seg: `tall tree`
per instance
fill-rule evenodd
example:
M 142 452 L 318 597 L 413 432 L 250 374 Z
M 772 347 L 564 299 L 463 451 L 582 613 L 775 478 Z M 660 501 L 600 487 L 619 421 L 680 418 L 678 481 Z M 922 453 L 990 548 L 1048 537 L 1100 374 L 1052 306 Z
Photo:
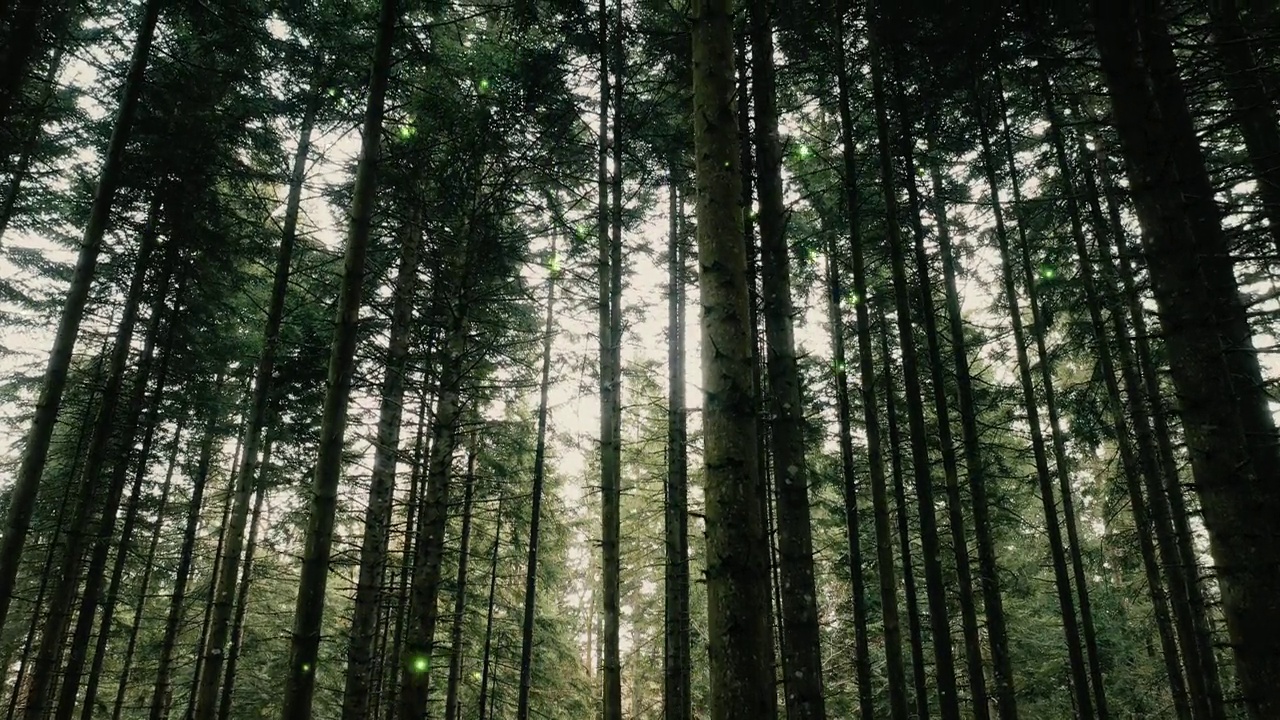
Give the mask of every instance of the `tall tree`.
M 664 526 L 665 531 L 664 658 L 663 720 L 692 720 L 692 705 L 690 636 L 690 581 L 688 501 L 687 411 L 685 397 L 685 330 L 686 316 L 685 299 L 687 270 L 683 232 L 684 204 L 673 160 L 669 174 L 668 239 L 668 403 L 667 480 L 665 486 Z
M 755 454 L 757 431 L 751 379 L 752 353 L 742 231 L 741 185 L 734 99 L 735 81 L 731 8 L 726 0 L 697 0 L 692 9 L 694 131 L 700 300 L 702 306 L 704 475 L 707 531 L 707 576 L 711 714 L 713 720 L 768 716 L 775 701 L 768 671 L 771 649 L 767 619 L 769 598 L 766 541 L 758 498 L 759 471 Z
M 125 156 L 130 140 L 161 8 L 162 0 L 147 0 L 102 165 L 88 221 L 85 225 L 74 271 L 61 313 L 55 338 L 48 360 L 19 469 L 15 481 L 0 547 L 0 627 L 6 621 L 21 557 L 62 398 L 65 389 L 72 356 L 96 271 L 98 259 L 124 171 Z M 24 4 L 40 7 L 37 1 Z
M 1280 461 L 1275 442 L 1276 432 L 1234 271 L 1231 255 L 1173 55 L 1167 27 L 1157 10 L 1137 3 L 1093 3 L 1096 37 L 1139 219 L 1149 234 L 1146 254 L 1183 426 L 1217 572 L 1222 604 L 1246 709 L 1258 720 L 1280 713 L 1280 688 L 1272 680 L 1280 674 L 1280 571 L 1280 540 L 1270 519 L 1280 513 L 1280 487 L 1273 481 Z
M 362 289 L 376 193 L 383 125 L 399 9 L 399 0 L 381 0 L 369 83 L 370 91 L 363 120 L 361 153 L 353 194 L 346 245 L 343 275 L 331 353 L 315 474 L 290 653 L 289 673 L 284 696 L 283 717 L 287 720 L 310 719 L 315 680 L 315 664 L 319 648 L 335 516 L 338 486 L 341 479 L 346 422 L 354 369 Z M 204 712 L 197 711 L 195 720 L 211 720 L 213 699 L 201 697 Z M 202 690 L 209 692 L 217 681 L 202 684 Z M 205 673 L 221 663 L 206 663 Z
M 531 515 L 525 581 L 525 594 L 521 633 L 520 680 L 517 711 L 518 720 L 528 720 L 530 709 L 530 695 L 532 687 L 532 658 L 534 639 L 535 614 L 537 606 L 537 579 L 543 500 L 545 488 L 547 433 L 552 354 L 556 281 L 560 272 L 555 240 L 553 237 L 548 266 L 546 310 L 543 325 L 543 337 L 538 408 L 530 510 Z
M 758 217 L 769 411 L 778 540 L 777 564 L 782 608 L 780 619 L 783 629 L 782 656 L 787 713 L 790 720 L 826 720 L 813 555 L 813 544 L 804 433 L 805 424 L 793 324 L 794 311 L 790 288 L 791 264 L 787 243 L 781 144 L 779 136 L 771 1 L 755 0 L 751 6 L 752 93 L 755 110 L 754 138 L 760 211 Z

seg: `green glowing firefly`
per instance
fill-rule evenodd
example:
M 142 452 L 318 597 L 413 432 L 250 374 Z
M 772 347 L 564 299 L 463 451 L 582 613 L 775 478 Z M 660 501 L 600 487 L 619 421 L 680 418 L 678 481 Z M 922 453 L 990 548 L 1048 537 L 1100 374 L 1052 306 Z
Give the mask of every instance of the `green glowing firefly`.
M 399 130 L 399 134 L 402 139 L 408 139 L 413 137 L 416 133 L 416 129 L 411 125 L 404 125 Z
M 801 144 L 797 149 L 797 154 L 801 159 L 808 158 L 811 154 L 811 150 L 807 144 Z
M 423 674 L 427 672 L 429 668 L 429 659 L 425 656 L 415 656 L 411 663 L 411 669 L 414 673 Z
M 303 663 L 300 668 L 303 673 L 310 673 L 312 668 L 309 663 Z
M 482 674 L 478 671 L 473 671 L 472 676 L 473 680 L 479 682 L 482 678 Z
M 478 83 L 479 92 L 483 93 L 488 91 L 490 87 L 490 81 L 487 79 L 480 79 Z
M 1056 277 L 1056 271 L 1053 267 L 1045 265 L 1040 267 L 1039 274 L 1042 279 L 1050 280 Z
M 335 97 L 339 94 L 336 88 L 330 88 L 328 91 L 328 95 L 331 97 Z
M 838 374 L 844 374 L 845 370 L 845 366 L 844 363 L 834 363 L 834 371 Z
M 857 305 L 860 301 L 860 296 L 856 293 L 850 293 L 847 298 L 849 303 L 853 305 Z

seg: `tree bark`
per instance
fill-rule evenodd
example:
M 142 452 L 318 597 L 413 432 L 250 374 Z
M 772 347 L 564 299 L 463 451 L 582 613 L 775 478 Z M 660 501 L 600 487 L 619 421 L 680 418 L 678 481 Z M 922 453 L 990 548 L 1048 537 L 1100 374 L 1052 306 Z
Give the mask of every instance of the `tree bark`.
M 544 318 L 541 378 L 531 496 L 531 519 L 525 583 L 525 592 L 521 640 L 521 670 L 517 711 L 517 720 L 528 720 L 530 709 L 530 692 L 532 684 L 532 655 L 536 602 L 538 558 L 542 504 L 545 481 L 545 464 L 552 350 L 554 335 L 554 315 L 556 282 L 559 274 L 555 240 L 553 237 L 551 252 L 552 264 L 548 272 L 546 309 Z
M 1089 691 L 1088 674 L 1080 641 L 1080 635 L 1057 507 L 1040 418 L 1040 413 L 1032 379 L 1020 304 L 1013 274 L 1013 263 L 1000 195 L 993 145 L 981 95 L 975 87 L 973 94 L 973 106 L 978 118 L 983 170 L 988 185 L 1001 261 L 1001 281 L 1012 327 L 1023 405 L 1031 440 L 1031 445 L 1048 536 L 1060 613 L 1062 619 L 1077 717 L 1086 719 L 1094 717 L 1093 699 Z
M 752 353 L 742 231 L 741 184 L 734 100 L 735 82 L 731 12 L 727 0 L 696 0 L 692 22 L 694 124 L 702 329 L 704 401 L 703 409 L 707 550 L 708 631 L 710 648 L 710 692 L 711 720 L 766 717 L 776 702 L 770 677 L 771 645 L 768 628 L 767 546 L 758 499 L 760 477 L 756 457 L 757 429 L 751 379 Z
M 126 294 L 122 314 L 116 331 L 101 401 L 85 466 L 80 497 L 71 522 L 55 592 L 51 596 L 49 619 L 42 634 L 32 679 L 29 699 L 24 716 L 28 720 L 43 720 L 53 698 L 55 674 L 73 616 L 76 597 L 83 579 L 87 610 L 91 613 L 95 610 L 97 588 L 93 586 L 101 580 L 101 568 L 97 568 L 96 552 L 90 562 L 90 573 L 87 577 L 82 574 L 85 551 L 95 546 L 99 534 L 109 543 L 125 477 L 120 474 L 118 486 L 114 472 L 106 484 L 100 480 L 112 449 L 123 456 L 133 444 L 151 353 L 154 347 L 155 333 L 147 333 L 134 394 L 135 402 L 130 402 L 118 418 L 120 395 L 147 273 L 151 266 L 151 256 L 158 242 L 159 199 L 153 199 L 142 234 L 139 252 Z M 77 690 L 79 668 L 75 668 L 75 678 L 71 686 Z M 73 664 L 77 654 L 73 644 Z M 77 653 L 82 664 L 83 653 Z
M 315 683 L 315 667 L 320 643 L 339 485 L 341 481 L 347 412 L 355 366 L 362 288 L 376 195 L 385 104 L 392 66 L 392 57 L 399 12 L 399 0 L 381 0 L 370 78 L 370 91 L 363 124 L 361 154 L 356 173 L 345 254 L 343 276 L 333 337 L 320 434 L 320 445 L 314 480 L 290 651 L 290 659 L 282 709 L 283 720 L 309 720 Z M 195 720 L 211 720 L 213 698 L 201 699 L 208 710 L 196 713 Z M 216 675 L 203 689 L 209 693 L 216 685 Z M 221 662 L 208 662 L 206 672 Z
M 95 710 L 97 694 L 124 570 L 130 555 L 142 488 L 150 464 L 152 444 L 160 421 L 159 411 L 165 394 L 169 363 L 175 348 L 177 326 L 180 315 L 176 309 L 165 310 L 166 287 L 162 285 L 153 304 L 151 333 L 159 332 L 159 319 L 167 314 L 168 319 L 160 362 L 156 374 L 155 386 L 146 405 L 151 408 L 138 455 L 136 468 L 125 510 L 110 580 L 102 603 L 103 609 L 82 707 L 81 720 L 91 720 Z M 65 720 L 74 708 L 75 693 L 68 689 L 78 683 L 64 682 L 58 713 Z M 142 412 L 142 394 L 145 390 L 146 378 L 140 362 L 133 403 Z M 116 458 L 116 471 L 121 482 L 128 468 L 128 453 Z M 84 623 L 93 617 L 92 606 L 83 599 L 79 623 Z M 101 552 L 104 569 L 109 538 L 100 537 L 95 553 Z M 172 461 L 166 477 L 162 495 L 166 502 L 172 474 Z M 180 282 L 173 301 L 175 308 L 182 301 L 184 282 Z M 179 419 L 175 439 L 181 435 L 186 418 L 184 413 Z M 149 574 L 152 568 L 145 566 L 143 574 Z M 75 679 L 69 671 L 64 677 Z M 77 633 L 82 631 L 78 624 Z M 87 639 L 87 626 L 84 630 Z
M 1100 366 L 1108 398 L 1108 406 L 1138 540 L 1175 711 L 1181 719 L 1193 716 L 1187 693 L 1189 686 L 1197 720 L 1211 719 L 1195 648 L 1194 633 L 1188 618 L 1179 608 L 1189 608 L 1185 601 L 1185 586 L 1170 574 L 1174 611 L 1179 616 L 1177 642 L 1169 613 L 1169 603 L 1156 555 L 1157 544 L 1166 567 L 1175 568 L 1176 561 L 1168 527 L 1169 519 L 1145 411 L 1134 412 L 1137 448 L 1131 440 L 1118 380 L 1112 340 L 1103 319 L 1102 302 L 1085 234 L 1076 189 L 1075 174 L 1067 156 L 1062 123 L 1045 69 L 1039 66 L 1039 86 L 1049 124 L 1048 135 L 1065 191 L 1068 216 L 1095 345 L 1094 350 Z M 1124 327 L 1121 321 L 1114 329 L 1122 356 L 1127 345 Z M 1178 642 L 1183 645 L 1188 671 L 1185 684 L 1180 668 Z M 1139 392 L 1135 378 L 1126 376 L 1126 392 Z M 1131 363 L 1120 363 L 1127 368 L 1134 368 Z M 1144 481 L 1147 494 L 1144 499 L 1142 491 Z
M 620 616 L 620 496 L 621 474 L 620 419 L 621 385 L 620 349 L 621 343 L 620 292 L 621 285 L 622 135 L 621 101 L 624 68 L 621 44 L 622 21 L 620 6 L 616 25 L 610 33 L 610 13 L 605 0 L 600 1 L 601 70 L 601 195 L 599 223 L 599 289 L 601 533 L 603 634 L 603 720 L 622 720 L 621 671 L 619 634 Z M 607 178 L 606 150 L 610 150 L 613 167 Z M 606 131 L 609 103 L 613 108 L 612 126 Z M 611 199 L 611 207 L 606 211 L 605 198 Z
M 28 676 L 34 661 L 32 652 L 44 620 L 45 600 L 54 582 L 54 566 L 62 558 L 63 534 L 77 495 L 75 481 L 79 478 L 86 449 L 93 436 L 94 425 L 92 421 L 97 411 L 99 394 L 105 374 L 106 348 L 110 342 L 109 338 L 97 352 L 91 376 L 87 382 L 90 391 L 78 420 L 79 430 L 74 451 L 57 511 L 56 520 L 40 571 L 40 579 L 20 657 L 20 661 L 6 710 L 6 720 L 12 720 L 19 708 L 18 700 L 30 686 Z
M 972 715 L 977 720 L 989 720 L 990 714 L 972 580 L 972 570 L 959 483 L 958 464 L 952 430 L 949 403 L 936 312 L 933 284 L 925 242 L 925 232 L 921 218 L 923 203 L 915 180 L 917 173 L 913 150 L 915 144 L 902 90 L 898 88 L 895 96 L 901 129 L 899 137 L 907 187 L 909 216 L 913 232 L 915 268 L 920 295 L 924 337 L 945 480 L 947 512 L 954 556 L 969 688 L 971 693 Z
M 445 712 L 445 720 L 459 720 L 461 716 L 461 706 L 458 698 L 462 671 L 463 629 L 465 617 L 466 590 L 467 586 L 475 476 L 476 449 L 472 447 L 468 454 L 467 468 L 464 485 L 464 492 L 457 578 L 452 621 L 450 663 L 446 695 Z
M 1004 148 L 1011 189 L 1012 201 L 1020 247 L 1019 258 L 1031 321 L 1031 334 L 1035 345 L 1045 410 L 1048 417 L 1055 472 L 1061 497 L 1062 520 L 1066 530 L 1068 558 L 1071 564 L 1079 606 L 1081 635 L 1083 639 L 1095 710 L 1099 720 L 1109 720 L 1110 714 L 1106 698 L 1100 655 L 1079 534 L 1068 461 L 1052 375 L 1052 360 L 1047 350 L 1039 296 L 1038 282 L 1042 275 L 1033 268 L 1027 223 L 1024 216 L 1020 178 L 1008 119 L 1009 114 L 999 72 L 996 81 L 1003 130 Z
M 139 583 L 138 598 L 133 608 L 133 617 L 125 650 L 117 680 L 117 687 L 111 715 L 112 720 L 120 720 L 133 668 L 133 662 L 149 592 L 151 577 L 155 568 L 155 559 L 168 507 L 169 494 L 181 445 L 182 435 L 188 415 L 185 411 L 179 418 L 179 422 L 174 434 L 155 522 L 143 565 L 143 573 Z M 87 714 L 94 705 L 86 701 L 85 706 Z M 99 657 L 104 653 L 101 647 L 98 652 Z
M 487 720 L 489 708 L 489 690 L 492 660 L 492 649 L 494 616 L 498 569 L 498 562 L 502 530 L 502 511 L 505 498 L 500 495 L 495 515 L 495 531 L 491 554 L 491 567 L 482 657 L 482 668 L 478 701 L 479 708 L 478 720 Z
M 684 204 L 675 164 L 672 160 L 669 177 L 668 300 L 668 407 L 667 470 L 664 510 L 665 551 L 664 642 L 664 677 L 663 720 L 692 720 L 689 586 L 690 582 L 688 535 L 688 471 L 685 355 L 685 298 L 687 275 L 683 230 Z
M 256 480 L 259 449 L 267 416 L 272 381 L 297 230 L 303 184 L 313 128 L 319 108 L 320 89 L 315 87 L 300 126 L 298 145 L 294 156 L 279 247 L 277 251 L 272 290 L 263 335 L 263 345 L 253 376 L 253 387 L 238 469 L 232 480 L 232 508 L 225 535 L 225 550 L 221 557 L 211 608 L 206 647 L 204 641 L 198 651 L 202 657 L 197 660 L 201 671 L 197 677 L 193 713 L 194 720 L 215 720 L 218 684 L 222 676 L 222 660 L 232 616 L 240 558 L 252 491 Z M 154 703 L 150 720 L 161 720 Z
M 972 503 L 979 572 L 978 578 L 983 597 L 988 641 L 991 650 L 994 686 L 999 720 L 1017 720 L 1018 714 L 1012 666 L 1008 645 L 1008 634 L 999 582 L 999 570 L 990 520 L 990 500 L 986 488 L 987 468 L 981 449 L 983 445 L 978 426 L 978 413 L 975 401 L 956 274 L 956 262 L 952 247 L 941 170 L 937 162 L 931 162 L 929 167 L 933 191 L 933 212 L 938 230 L 938 240 L 945 284 L 948 321 L 962 432 L 962 446 Z
M 263 505 L 268 491 L 267 473 L 269 469 L 274 438 L 269 434 L 264 441 L 255 498 L 249 522 L 249 531 L 246 544 L 228 650 L 224 679 L 221 687 L 218 711 L 218 720 L 228 720 L 234 698 L 234 691 L 249 599 L 249 593 Z
M 422 236 L 420 207 L 415 203 L 404 231 L 395 286 L 391 325 L 385 361 L 385 373 L 380 391 L 381 402 L 360 559 L 360 566 L 348 644 L 348 655 L 343 706 L 343 720 L 363 720 L 369 716 L 370 691 L 374 681 L 374 655 L 378 618 L 382 605 L 396 467 L 398 457 L 410 339 L 413 329 L 413 312 Z
M 401 551 L 401 562 L 396 594 L 395 622 L 392 634 L 390 671 L 386 680 L 388 688 L 385 718 L 391 720 L 396 712 L 402 665 L 399 660 L 403 644 L 404 627 L 409 603 L 408 595 L 413 553 L 416 543 L 418 512 L 420 501 L 423 459 L 426 451 L 425 429 L 430 402 L 425 390 L 420 394 L 407 502 L 404 540 Z M 425 364 L 430 368 L 430 360 Z
M 901 558 L 909 644 L 911 648 L 912 684 L 914 691 L 914 704 L 918 720 L 929 720 L 930 710 L 923 633 L 920 618 L 919 605 L 911 538 L 910 508 L 906 496 L 901 448 L 902 444 L 899 421 L 897 388 L 893 374 L 894 361 L 890 346 L 890 335 L 892 331 L 887 322 L 883 308 L 877 308 L 877 323 L 880 329 L 880 358 L 884 367 L 883 380 L 884 402 L 892 487 L 898 546 Z
M 893 542 L 876 385 L 876 376 L 870 314 L 866 303 L 869 297 L 864 241 L 862 235 L 857 161 L 853 139 L 852 92 L 847 62 L 839 62 L 837 68 L 840 122 L 843 150 L 845 205 L 849 226 L 853 279 L 853 293 L 850 299 L 855 308 L 861 396 L 864 417 L 876 543 L 876 556 L 890 713 L 891 720 L 907 720 L 908 710 L 905 670 L 903 665 Z M 844 490 L 852 576 L 860 575 L 863 568 L 852 563 L 858 552 L 856 490 L 846 475 Z M 847 9 L 842 2 L 837 29 L 843 47 Z M 863 714 L 870 717 L 868 708 L 864 703 Z
M 871 23 L 870 42 L 873 91 L 879 147 L 881 182 L 886 211 L 886 228 L 902 356 L 901 360 L 907 401 L 907 413 L 912 455 L 926 588 L 932 634 L 936 685 L 943 720 L 960 720 L 949 617 L 941 565 L 941 554 L 933 496 L 931 469 L 922 404 L 917 400 L 923 397 L 918 368 L 918 357 L 910 306 L 910 297 L 900 230 L 895 166 L 889 124 L 885 84 L 883 77 L 887 55 L 898 51 L 887 43 L 886 22 L 882 7 Z
M 55 94 L 57 75 L 63 66 L 64 47 L 58 47 L 54 51 L 42 80 L 43 91 L 38 106 L 37 115 L 30 124 L 20 150 L 18 161 L 12 170 L 0 204 L 0 242 L 11 224 L 23 184 L 26 179 L 43 135 L 43 119 L 50 102 Z
M 1276 433 L 1225 235 L 1162 20 L 1133 3 L 1094 3 L 1097 40 L 1140 222 L 1150 234 L 1147 250 L 1148 267 L 1167 346 L 1185 434 L 1218 575 L 1218 582 L 1245 707 L 1258 720 L 1280 715 L 1280 624 L 1280 537 L 1273 519 L 1280 516 L 1280 457 L 1276 451 Z
M 794 313 L 790 285 L 790 255 L 787 245 L 778 119 L 770 0 L 754 0 L 751 6 L 751 43 L 753 99 L 755 108 L 754 138 L 759 199 L 760 263 L 765 324 L 771 444 L 773 457 L 780 598 L 782 605 L 784 685 L 788 720 L 826 720 L 813 557 L 813 542 L 809 503 L 809 478 L 803 437 L 805 421 L 792 318 Z
M 1195 633 L 1195 650 L 1205 677 L 1205 686 L 1212 714 L 1217 718 L 1225 714 L 1223 692 L 1200 574 L 1200 563 L 1186 509 L 1178 460 L 1174 451 L 1167 410 L 1152 355 L 1144 310 L 1136 289 L 1117 198 L 1105 160 L 1103 148 L 1099 144 L 1097 157 L 1104 193 L 1107 201 L 1110 235 L 1116 243 L 1114 264 L 1105 232 L 1098 232 L 1101 261 L 1105 279 L 1114 287 L 1118 274 L 1122 289 L 1108 288 L 1108 293 L 1114 297 L 1117 337 L 1128 342 L 1121 316 L 1127 314 L 1132 335 L 1133 359 L 1121 354 L 1122 364 L 1134 363 L 1136 389 L 1125 388 L 1135 406 L 1135 421 L 1150 417 L 1165 496 L 1169 505 L 1173 539 L 1177 549 L 1178 563 L 1165 571 L 1181 573 L 1187 586 L 1187 600 Z M 1101 218 L 1101 208 L 1094 211 Z M 1086 179 L 1094 180 L 1091 172 Z M 1183 653 L 1192 651 L 1184 646 Z

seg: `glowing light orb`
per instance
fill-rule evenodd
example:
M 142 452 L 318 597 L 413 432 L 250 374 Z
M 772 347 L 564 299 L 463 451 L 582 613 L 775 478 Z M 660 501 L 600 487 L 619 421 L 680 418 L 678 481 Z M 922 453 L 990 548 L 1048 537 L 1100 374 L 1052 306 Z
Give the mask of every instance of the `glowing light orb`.
M 416 130 L 413 126 L 409 125 L 404 125 L 399 130 L 399 134 L 402 139 L 407 139 L 412 138 L 416 134 Z
M 1056 277 L 1056 272 L 1055 268 L 1046 265 L 1042 265 L 1039 270 L 1039 276 L 1043 279 L 1050 280 Z
M 479 91 L 483 93 L 488 91 L 490 88 L 490 81 L 487 79 L 480 79 L 478 83 L 478 87 Z
M 798 146 L 796 153 L 801 159 L 808 158 L 812 153 L 812 152 L 809 146 L 805 144 L 802 144 Z
M 312 669 L 311 664 L 307 663 L 303 663 L 300 667 L 302 673 L 310 673 Z
M 427 672 L 429 668 L 429 659 L 424 654 L 413 657 L 410 663 L 410 670 L 417 674 L 423 674 Z

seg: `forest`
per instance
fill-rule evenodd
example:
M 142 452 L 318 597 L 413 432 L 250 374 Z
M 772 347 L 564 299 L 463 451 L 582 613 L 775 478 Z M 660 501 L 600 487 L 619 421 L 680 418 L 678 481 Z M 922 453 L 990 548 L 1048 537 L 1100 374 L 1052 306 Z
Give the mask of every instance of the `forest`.
M 1280 6 L 1269 0 L 94 0 L 0 0 L 0 720 L 1141 720 L 1280 720 Z

